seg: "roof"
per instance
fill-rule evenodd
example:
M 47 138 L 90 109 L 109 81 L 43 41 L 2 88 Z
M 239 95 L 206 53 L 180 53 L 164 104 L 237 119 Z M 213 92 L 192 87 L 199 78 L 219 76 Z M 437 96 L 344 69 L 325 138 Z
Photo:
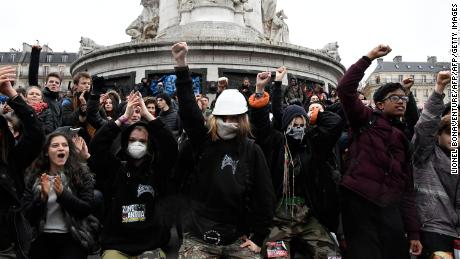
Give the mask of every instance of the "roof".
M 444 70 L 450 70 L 450 62 L 438 62 L 434 63 L 428 62 L 379 62 L 376 68 L 372 73 L 387 72 L 433 72 L 435 73 Z
M 52 63 L 69 64 L 75 61 L 78 57 L 77 53 L 57 52 L 40 52 L 40 64 L 47 63 Z M 24 53 L 22 52 L 0 52 L 0 64 L 30 63 L 30 59 L 31 53 L 29 52 Z M 63 63 L 63 58 L 64 54 L 68 56 L 67 60 Z M 49 54 L 51 57 L 51 62 L 47 62 L 47 57 Z M 12 58 L 14 55 L 14 63 Z

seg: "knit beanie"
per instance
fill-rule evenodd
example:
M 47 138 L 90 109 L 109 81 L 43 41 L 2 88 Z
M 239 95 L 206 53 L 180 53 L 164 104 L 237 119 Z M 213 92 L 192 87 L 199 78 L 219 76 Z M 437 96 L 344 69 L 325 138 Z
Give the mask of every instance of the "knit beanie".
M 284 111 L 282 118 L 282 130 L 285 131 L 293 119 L 297 116 L 302 116 L 306 118 L 308 117 L 306 112 L 304 108 L 300 106 L 296 105 L 289 105 Z
M 166 104 L 170 107 L 171 107 L 171 99 L 169 95 L 165 93 L 160 93 L 162 94 L 159 94 L 155 97 L 165 100 Z

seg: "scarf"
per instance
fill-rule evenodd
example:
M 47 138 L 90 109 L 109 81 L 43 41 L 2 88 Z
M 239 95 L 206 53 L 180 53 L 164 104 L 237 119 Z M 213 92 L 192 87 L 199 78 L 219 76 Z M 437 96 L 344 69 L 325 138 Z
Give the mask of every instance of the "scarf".
M 238 123 L 228 123 L 224 122 L 221 118 L 218 118 L 217 121 L 217 133 L 220 138 L 224 140 L 229 140 L 234 138 L 237 136 L 237 132 L 239 128 L 239 127 Z
M 48 104 L 44 102 L 40 102 L 32 105 L 30 105 L 34 110 L 37 113 L 35 114 L 39 114 L 44 110 L 48 108 Z

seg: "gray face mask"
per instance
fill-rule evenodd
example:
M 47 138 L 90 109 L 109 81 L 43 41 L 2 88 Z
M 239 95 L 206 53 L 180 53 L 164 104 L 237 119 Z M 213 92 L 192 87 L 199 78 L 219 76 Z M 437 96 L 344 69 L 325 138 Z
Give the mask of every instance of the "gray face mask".
M 286 136 L 287 135 L 291 137 L 296 140 L 302 140 L 305 134 L 305 131 L 306 127 L 304 126 L 300 127 L 288 127 L 286 132 Z
M 235 138 L 237 136 L 237 132 L 239 128 L 239 124 L 237 123 L 228 123 L 224 122 L 221 118 L 218 118 L 217 121 L 217 133 L 219 137 L 225 140 L 227 140 Z
M 138 141 L 136 141 L 129 144 L 127 149 L 128 153 L 131 157 L 135 159 L 139 159 L 145 156 L 147 152 L 147 146 L 144 144 Z

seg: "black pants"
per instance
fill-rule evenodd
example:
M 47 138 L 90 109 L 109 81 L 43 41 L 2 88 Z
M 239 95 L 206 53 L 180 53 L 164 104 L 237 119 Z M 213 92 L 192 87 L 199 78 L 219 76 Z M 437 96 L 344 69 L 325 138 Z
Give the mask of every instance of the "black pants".
M 399 207 L 380 207 L 374 204 L 351 191 L 343 187 L 341 193 L 342 201 L 342 215 L 345 238 L 347 245 L 347 249 L 345 252 L 345 258 L 350 259 L 406 259 L 410 258 L 409 251 L 409 243 L 405 236 L 404 228 Z
M 421 231 L 420 236 L 421 234 L 421 242 L 423 246 L 423 248 L 422 255 L 418 258 L 423 259 L 430 259 L 432 254 L 435 252 L 439 251 L 448 252 L 454 253 L 453 248 L 453 243 L 455 239 L 456 238 L 452 237 L 431 232 L 427 232 Z
M 76 241 L 67 233 L 66 234 L 48 233 L 41 233 L 37 239 L 32 244 L 30 255 L 30 259 L 86 259 L 88 255 L 87 251 Z

